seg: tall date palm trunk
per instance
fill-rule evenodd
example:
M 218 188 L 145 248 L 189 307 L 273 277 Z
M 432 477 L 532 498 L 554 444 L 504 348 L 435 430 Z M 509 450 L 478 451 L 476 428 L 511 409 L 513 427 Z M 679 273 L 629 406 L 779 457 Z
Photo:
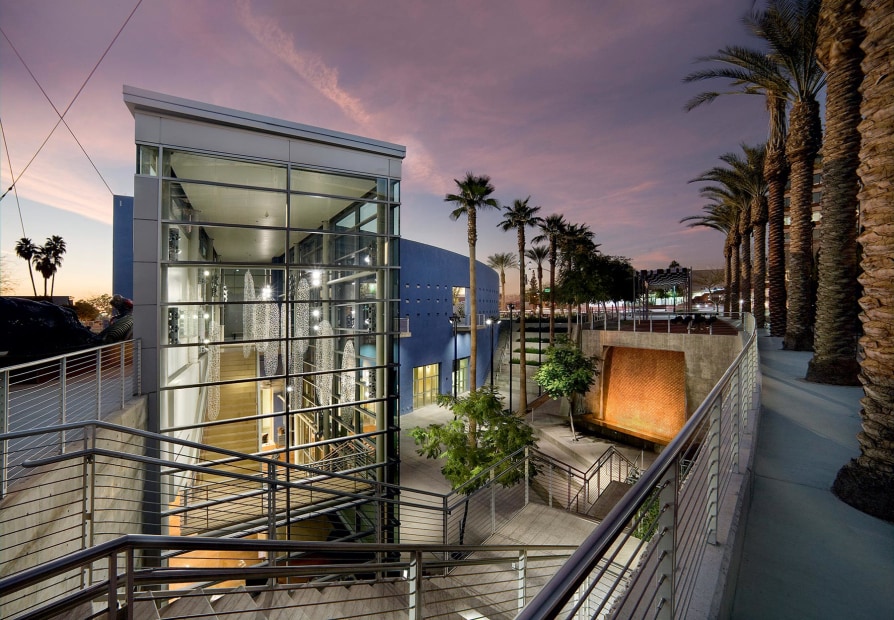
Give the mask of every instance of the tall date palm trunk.
M 864 51 L 860 132 L 861 138 L 859 176 L 863 186 L 859 194 L 863 231 L 858 240 L 864 250 L 861 261 L 863 294 L 860 300 L 863 335 L 860 340 L 864 352 L 860 377 L 865 393 L 861 415 L 863 431 L 858 434 L 860 456 L 846 464 L 839 472 L 831 490 L 842 500 L 864 512 L 894 522 L 894 380 L 894 280 L 891 276 L 892 257 L 894 253 L 894 117 L 891 113 L 891 103 L 894 99 L 894 81 L 890 72 L 894 63 L 894 5 L 890 0 L 863 0 L 864 15 L 861 22 L 867 33 L 861 47 Z
M 864 55 L 859 46 L 865 33 L 860 25 L 860 0 L 824 0 L 819 22 L 820 40 L 817 51 L 819 60 L 827 71 L 826 127 L 823 145 L 823 181 L 821 237 L 821 251 L 818 257 L 818 283 L 814 356 L 808 366 L 806 379 L 813 382 L 843 385 L 858 385 L 859 364 L 857 360 L 858 285 L 857 278 L 857 202 L 860 140 L 859 130 L 862 71 L 860 65 Z

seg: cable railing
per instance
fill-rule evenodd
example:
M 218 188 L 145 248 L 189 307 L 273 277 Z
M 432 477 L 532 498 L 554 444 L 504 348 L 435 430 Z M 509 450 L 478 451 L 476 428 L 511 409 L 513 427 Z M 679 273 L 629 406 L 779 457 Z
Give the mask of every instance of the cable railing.
M 56 425 L 62 428 L 69 423 L 107 419 L 109 415 L 121 410 L 124 404 L 140 393 L 140 342 L 132 340 L 114 344 L 90 348 L 29 363 L 0 368 L 0 433 L 13 433 L 34 428 L 44 428 Z M 0 440 L 0 498 L 6 493 L 9 484 L 21 471 L 18 466 L 22 460 L 48 454 L 78 438 L 79 427 L 71 430 L 76 436 L 67 436 L 62 429 L 57 440 L 48 435 L 34 436 L 20 435 L 14 440 Z
M 339 540 L 376 544 L 402 542 L 400 562 L 419 554 L 427 575 L 448 575 L 475 555 L 476 548 L 531 503 L 545 504 L 586 515 L 610 482 L 628 483 L 639 472 L 630 461 L 610 450 L 586 473 L 533 450 L 509 457 L 514 467 L 524 467 L 524 482 L 505 489 L 499 483 L 502 468 L 483 473 L 480 488 L 466 496 L 461 491 L 441 494 L 380 483 L 376 472 L 388 464 L 376 463 L 370 446 L 382 431 L 329 441 L 331 461 L 297 464 L 282 450 L 249 455 L 98 421 L 58 425 L 35 431 L 0 434 L 5 446 L 28 435 L 67 441 L 61 448 L 19 457 L 16 466 L 28 476 L 3 501 L 0 527 L 2 574 L 15 576 L 49 567 L 71 552 L 88 552 L 120 536 L 136 532 L 189 535 L 188 539 L 327 539 L 327 550 Z M 748 316 L 745 349 L 673 442 L 616 506 L 543 594 L 531 600 L 531 588 L 513 610 L 529 618 L 639 616 L 647 608 L 667 617 L 685 617 L 707 544 L 716 540 L 720 505 L 738 464 L 739 436 L 747 430 L 757 388 L 757 358 L 753 322 Z M 48 571 L 30 586 L 0 587 L 0 604 L 11 617 L 48 617 L 24 615 L 52 600 L 73 601 L 108 589 L 109 562 L 104 560 L 65 574 Z M 208 573 L 205 580 L 183 571 L 204 557 L 168 550 L 146 568 L 178 569 L 176 584 L 193 584 L 176 596 L 199 597 L 204 587 L 227 585 L 234 591 L 274 579 L 262 571 L 283 566 L 264 563 L 278 557 L 291 570 L 307 564 L 284 553 L 232 558 L 219 567 L 241 568 L 223 581 Z M 339 571 L 320 571 L 314 582 L 339 582 Z M 127 569 L 116 583 L 139 581 L 136 573 Z M 296 588 L 302 575 L 274 578 Z M 416 617 L 411 597 L 401 617 Z M 205 455 L 183 464 L 182 453 Z M 394 565 L 380 574 L 392 577 L 398 569 Z M 172 601 L 153 598 L 155 608 Z M 406 588 L 421 587 L 417 580 L 408 580 Z M 543 573 L 537 587 L 550 579 Z
M 707 548 L 717 543 L 719 516 L 726 501 L 736 501 L 727 490 L 738 469 L 740 438 L 752 428 L 752 409 L 759 401 L 758 355 L 753 316 L 746 315 L 745 326 L 746 343 L 734 362 L 670 444 L 553 578 L 551 582 L 519 615 L 519 619 L 637 617 L 686 618 L 700 575 L 700 569 Z M 625 569 L 617 574 L 611 567 L 622 565 Z
M 311 464 L 290 463 L 282 450 L 249 455 L 103 422 L 81 423 L 80 439 L 46 457 L 25 460 L 20 467 L 28 475 L 12 488 L 0 513 L 0 546 L 3 574 L 13 574 L 54 561 L 69 551 L 90 549 L 117 536 L 135 532 L 226 538 L 300 538 L 422 544 L 451 544 L 467 548 L 482 544 L 530 503 L 547 503 L 543 496 L 569 487 L 568 470 L 537 450 L 520 451 L 483 474 L 480 488 L 466 496 L 461 491 L 441 494 L 381 483 L 375 478 L 382 464 L 374 463 L 371 440 L 382 432 L 324 442 L 333 446 L 327 458 Z M 91 571 L 23 593 L 21 598 L 42 598 L 45 593 L 89 588 L 96 580 Z M 506 466 L 525 469 L 525 482 L 506 488 L 499 483 Z M 214 455 L 215 459 L 185 463 L 175 458 L 184 451 Z M 72 436 L 78 424 L 28 432 Z M 580 471 L 574 487 L 587 487 L 586 475 Z M 195 559 L 171 558 L 173 565 Z M 549 474 L 543 464 L 557 464 Z M 16 433 L 2 438 L 17 439 Z
M 575 549 L 569 545 L 490 545 L 470 549 L 454 545 L 416 545 L 313 542 L 125 535 L 87 550 L 75 552 L 42 567 L 0 579 L 0 599 L 36 586 L 49 574 L 60 578 L 93 570 L 98 579 L 80 591 L 61 594 L 44 601 L 26 601 L 12 618 L 31 620 L 80 611 L 80 617 L 125 618 L 225 618 L 248 612 L 263 613 L 265 617 L 296 617 L 359 618 L 378 616 L 418 619 L 460 614 L 466 617 L 510 617 L 520 610 Z M 193 566 L 171 566 L 164 557 L 193 557 Z

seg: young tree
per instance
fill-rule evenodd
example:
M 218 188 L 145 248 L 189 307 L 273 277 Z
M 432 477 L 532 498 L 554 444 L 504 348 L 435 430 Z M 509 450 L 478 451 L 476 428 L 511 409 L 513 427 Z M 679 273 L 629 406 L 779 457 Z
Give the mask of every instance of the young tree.
M 87 322 L 95 320 L 100 313 L 100 310 L 88 300 L 79 300 L 74 303 L 74 308 L 79 320 Z
M 575 435 L 573 417 L 577 398 L 585 394 L 598 377 L 598 364 L 599 358 L 595 356 L 587 356 L 566 338 L 560 338 L 557 345 L 549 347 L 546 352 L 547 359 L 535 375 L 534 379 L 552 399 L 567 398 L 569 403 L 569 418 L 573 437 Z
M 451 396 L 442 394 L 438 398 L 438 405 L 451 409 L 454 414 L 453 421 L 443 424 L 434 424 L 426 428 L 418 427 L 409 431 L 418 447 L 417 452 L 427 458 L 442 458 L 446 460 L 441 472 L 450 483 L 453 490 L 469 496 L 487 482 L 488 477 L 479 475 L 499 463 L 495 479 L 502 487 L 510 487 L 523 480 L 526 471 L 518 465 L 522 456 L 511 459 L 505 459 L 523 448 L 535 445 L 533 430 L 522 419 L 503 409 L 502 397 L 488 385 L 454 400 Z M 467 501 L 460 529 L 460 545 L 463 540 L 468 507 Z
M 13 289 L 17 284 L 16 278 L 11 275 L 9 265 L 6 257 L 0 256 L 0 295 L 10 294 Z

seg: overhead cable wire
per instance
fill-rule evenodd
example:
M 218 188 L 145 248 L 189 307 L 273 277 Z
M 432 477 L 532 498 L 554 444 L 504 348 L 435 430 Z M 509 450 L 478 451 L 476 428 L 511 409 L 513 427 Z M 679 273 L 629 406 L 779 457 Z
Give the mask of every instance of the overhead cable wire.
M 0 119 L 0 135 L 2 135 L 3 146 L 7 157 L 10 176 L 14 177 L 13 169 L 10 155 L 8 145 L 3 127 L 2 119 Z M 24 224 L 22 212 L 17 190 L 13 185 L 9 189 L 13 189 L 16 200 L 16 203 L 22 229 L 22 233 L 23 237 L 27 237 Z
M 13 189 L 19 180 L 42 150 L 60 124 L 64 124 L 111 194 L 115 195 L 74 133 L 65 121 L 64 118 L 86 86 L 141 4 L 143 0 L 138 0 L 135 6 L 90 72 L 63 112 L 60 113 L 21 56 L 5 32 L 1 27 L 0 31 L 9 44 L 53 109 L 58 115 L 59 119 L 47 137 L 17 177 L 13 179 L 11 186 L 0 196 L 0 201 Z

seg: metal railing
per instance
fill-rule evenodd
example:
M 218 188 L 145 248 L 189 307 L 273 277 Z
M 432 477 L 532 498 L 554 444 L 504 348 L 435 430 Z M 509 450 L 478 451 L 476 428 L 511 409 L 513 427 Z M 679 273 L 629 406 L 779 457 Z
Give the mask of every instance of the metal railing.
M 23 457 L 17 465 L 35 478 L 21 488 L 52 489 L 33 516 L 19 520 L 8 508 L 15 498 L 5 498 L 1 536 L 18 543 L 2 545 L 2 557 L 9 559 L 27 546 L 21 565 L 5 565 L 3 572 L 15 577 L 0 580 L 0 596 L 5 609 L 36 608 L 51 600 L 64 600 L 67 606 L 116 587 L 122 583 L 135 584 L 140 578 L 136 569 L 170 568 L 176 553 L 164 554 L 165 564 L 134 564 L 119 577 L 108 580 L 124 564 L 93 560 L 72 572 L 56 572 L 55 567 L 72 549 L 91 554 L 117 536 L 162 523 L 168 530 L 221 537 L 286 537 L 295 523 L 331 534 L 333 523 L 326 515 L 349 517 L 357 526 L 342 539 L 380 545 L 398 532 L 402 542 L 416 546 L 409 554 L 431 574 L 458 569 L 446 564 L 467 554 L 532 500 L 584 513 L 608 481 L 629 478 L 632 464 L 607 453 L 592 472 L 580 472 L 536 452 L 510 457 L 528 476 L 523 483 L 504 489 L 499 484 L 499 473 L 483 472 L 485 482 L 474 494 L 439 494 L 378 483 L 370 473 L 383 464 L 355 460 L 366 451 L 332 450 L 348 469 L 294 465 L 274 454 L 248 455 L 100 422 L 58 425 L 30 433 L 67 440 L 65 446 L 44 455 Z M 522 618 L 573 617 L 642 616 L 646 607 L 660 616 L 685 617 L 705 546 L 716 539 L 720 501 L 738 464 L 739 437 L 750 424 L 749 412 L 757 392 L 757 355 L 753 318 L 745 322 L 747 341 L 742 352 L 675 439 L 567 563 L 542 594 L 523 606 Z M 176 573 L 175 583 L 193 583 L 189 596 L 202 594 L 193 588 L 222 579 L 225 571 L 203 577 L 183 572 Z M 186 447 L 196 454 L 204 450 L 217 451 L 216 460 L 185 464 L 172 458 Z M 143 487 L 145 471 L 158 468 L 162 481 Z M 61 538 L 43 539 L 39 531 L 42 523 Z M 421 593 L 419 571 L 406 585 Z M 26 433 L 4 433 L 0 441 L 12 442 Z M 145 455 L 146 442 L 158 444 L 151 457 Z M 409 617 L 421 609 L 408 597 Z M 200 496 L 186 497 L 192 488 L 204 488 Z M 270 578 L 262 562 L 258 579 Z M 391 565 L 387 572 L 412 570 Z M 32 548 L 36 539 L 44 541 L 41 549 Z M 11 596 L 19 607 L 8 606 Z
M 87 550 L 75 552 L 42 567 L 0 579 L 0 597 L 38 585 L 49 575 L 59 578 L 91 571 L 102 576 L 84 589 L 41 602 L 31 602 L 15 616 L 18 620 L 37 620 L 76 610 L 80 617 L 116 618 L 159 618 L 232 617 L 243 612 L 264 613 L 287 610 L 302 617 L 367 617 L 384 614 L 412 619 L 432 618 L 466 612 L 465 617 L 510 617 L 519 611 L 568 557 L 574 547 L 567 545 L 493 545 L 470 548 L 453 545 L 414 545 L 311 542 L 126 535 Z M 176 567 L 163 558 L 189 558 L 194 567 L 186 563 Z
M 106 419 L 109 415 L 122 409 L 125 403 L 141 393 L 140 376 L 140 341 L 133 340 L 85 349 L 79 351 L 24 364 L 0 368 L 0 434 L 54 426 L 64 427 L 68 423 Z M 6 493 L 10 482 L 22 471 L 17 465 L 26 458 L 38 458 L 64 446 L 77 437 L 67 437 L 62 429 L 58 440 L 21 436 L 14 440 L 0 440 L 0 498 Z
M 416 544 L 453 544 L 468 548 L 482 543 L 532 501 L 586 514 L 585 498 L 609 476 L 621 480 L 622 474 L 604 470 L 616 457 L 604 458 L 588 473 L 575 470 L 537 451 L 519 452 L 506 459 L 511 468 L 524 468 L 525 482 L 505 489 L 499 482 L 506 462 L 482 473 L 480 488 L 468 495 L 458 492 L 440 494 L 377 482 L 370 441 L 377 433 L 326 442 L 332 446 L 326 458 L 312 464 L 296 465 L 275 451 L 250 455 L 102 422 L 89 422 L 28 431 L 32 435 L 81 437 L 46 457 L 25 460 L 20 467 L 28 475 L 13 487 L 0 514 L 0 543 L 4 574 L 17 574 L 52 562 L 71 550 L 87 550 L 127 533 L 156 531 L 164 534 L 237 538 L 258 536 L 272 539 L 290 536 L 296 526 L 304 537 L 334 537 L 337 523 L 352 524 L 338 535 L 343 539 L 380 543 L 399 535 L 401 542 Z M 9 610 L 20 608 L 25 601 L 40 602 L 50 593 L 71 595 L 93 586 L 103 570 L 92 569 L 59 581 L 49 580 L 4 602 Z M 214 460 L 186 463 L 176 457 L 184 452 L 214 455 Z M 158 469 L 158 482 L 152 485 L 147 472 Z M 40 510 L 31 509 L 40 497 Z
M 685 618 L 696 586 L 702 559 L 708 546 L 717 543 L 718 519 L 724 501 L 735 501 L 726 490 L 739 466 L 740 437 L 750 429 L 753 422 L 752 409 L 759 401 L 758 352 L 753 316 L 746 314 L 745 329 L 747 340 L 743 349 L 715 387 L 664 451 L 541 592 L 519 615 L 519 619 L 636 617 Z M 620 564 L 625 568 L 619 573 L 612 568 Z

